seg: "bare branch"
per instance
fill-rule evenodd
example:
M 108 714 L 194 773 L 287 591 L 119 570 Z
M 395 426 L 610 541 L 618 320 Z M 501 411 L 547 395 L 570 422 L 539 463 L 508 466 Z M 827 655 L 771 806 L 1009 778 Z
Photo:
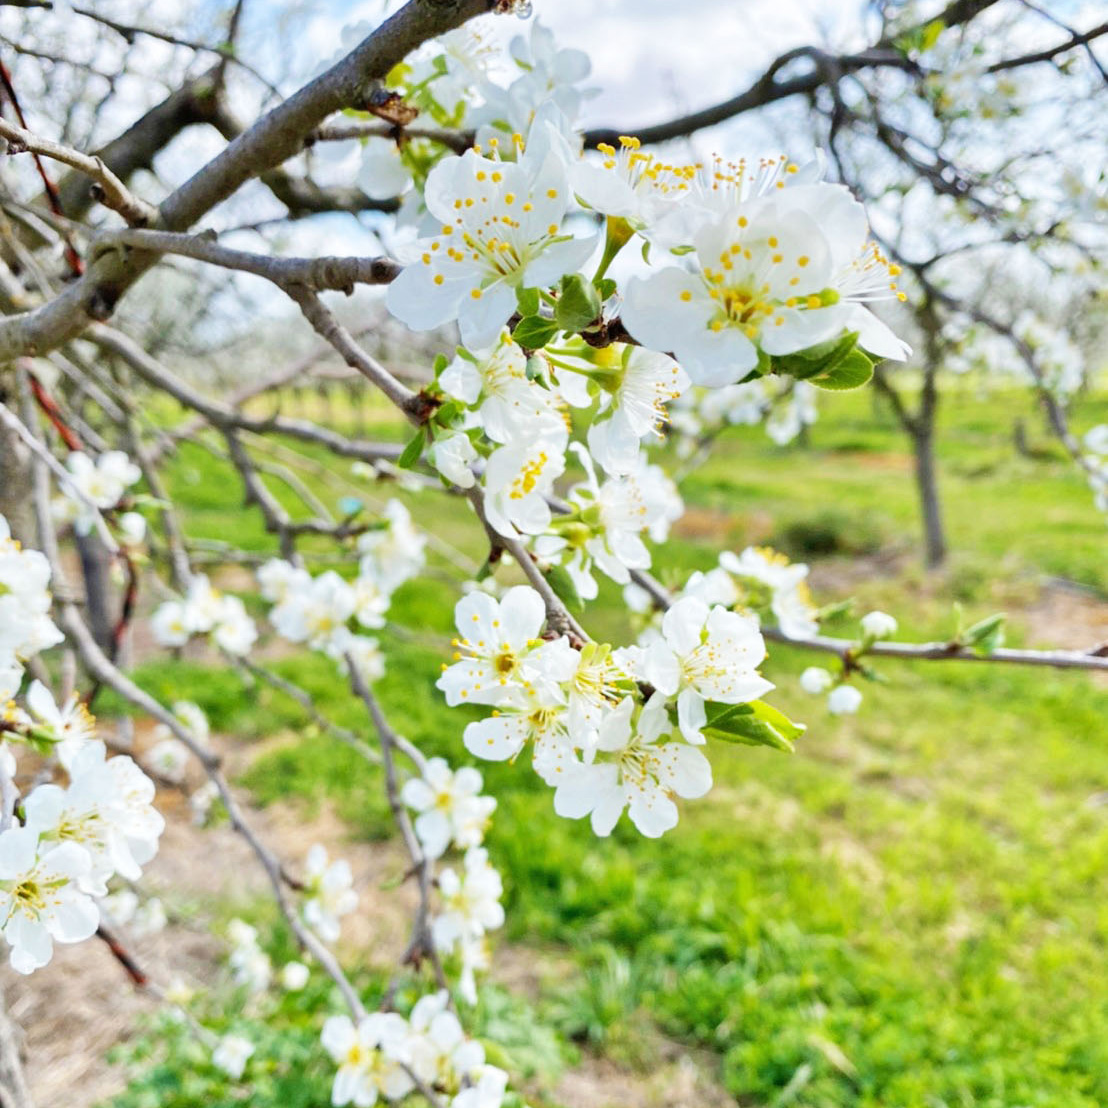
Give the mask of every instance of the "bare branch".
M 0 118 L 0 136 L 7 141 L 7 154 L 31 152 L 60 162 L 78 170 L 94 180 L 97 199 L 107 207 L 117 212 L 131 226 L 145 226 L 157 220 L 157 210 L 154 206 L 134 196 L 98 156 L 91 156 L 50 140 L 41 138 L 21 127 Z
M 980 654 L 955 641 L 922 643 L 891 642 L 886 640 L 875 642 L 865 650 L 865 654 L 919 661 L 946 661 L 991 662 L 1065 669 L 1076 669 L 1108 672 L 1108 643 L 1095 646 L 1088 651 L 1054 650 L 1045 651 L 998 648 L 986 654 Z M 788 636 L 777 626 L 763 625 L 761 631 L 765 638 L 806 649 L 835 654 L 845 660 L 858 656 L 860 644 L 856 641 L 816 635 L 800 637 Z M 648 592 L 658 609 L 667 609 L 673 602 L 673 596 L 653 576 L 644 571 L 631 570 L 632 581 Z
M 117 244 L 190 258 L 220 267 L 263 277 L 278 285 L 299 284 L 318 291 L 333 290 L 351 293 L 356 284 L 373 285 L 389 284 L 403 270 L 399 263 L 384 257 L 321 257 L 317 258 L 275 257 L 251 253 L 225 247 L 208 234 L 190 235 L 167 232 L 135 230 L 111 233 L 99 238 L 93 253 L 117 248 Z

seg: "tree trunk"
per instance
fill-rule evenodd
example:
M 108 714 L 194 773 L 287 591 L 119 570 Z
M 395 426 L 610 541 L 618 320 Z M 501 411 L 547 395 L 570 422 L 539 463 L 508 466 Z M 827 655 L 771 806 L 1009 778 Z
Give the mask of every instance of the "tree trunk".
M 33 546 L 34 526 L 32 506 L 32 476 L 30 450 L 15 432 L 0 424 L 0 512 L 8 521 L 13 537 Z M 4 385 L 4 379 L 0 377 L 0 399 L 4 399 L 8 392 Z
M 32 506 L 32 471 L 30 451 L 15 433 L 0 425 L 0 514 L 7 519 L 14 537 L 33 545 L 34 529 Z M 21 1055 L 21 1037 L 18 1027 L 9 1017 L 2 989 L 0 987 L 0 1108 L 34 1108 L 23 1075 Z M 0 395 L 6 395 L 11 377 L 0 377 Z
M 928 426 L 920 432 L 912 435 L 915 476 L 920 505 L 924 536 L 925 565 L 930 569 L 939 567 L 945 560 L 947 552 L 945 535 L 938 490 L 932 432 L 932 428 Z
M 103 542 L 94 530 L 87 535 L 77 536 L 76 543 L 80 560 L 86 595 L 86 618 L 97 644 L 106 652 L 110 653 L 114 627 L 110 602 L 110 555 Z
M 945 561 L 947 550 L 938 489 L 934 449 L 934 437 L 935 421 L 938 404 L 937 378 L 940 356 L 937 340 L 937 332 L 933 329 L 929 335 L 928 358 L 924 371 L 919 407 L 912 434 L 915 454 L 916 477 L 924 529 L 926 566 L 930 569 L 937 568 Z

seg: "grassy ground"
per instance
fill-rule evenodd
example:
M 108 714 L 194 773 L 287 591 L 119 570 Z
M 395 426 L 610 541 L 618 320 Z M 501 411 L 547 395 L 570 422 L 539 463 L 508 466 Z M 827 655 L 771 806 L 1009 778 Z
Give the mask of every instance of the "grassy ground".
M 531 1001 L 528 1035 L 575 1041 L 631 1070 L 650 1070 L 658 1035 L 707 1051 L 722 1085 L 738 1104 L 809 1108 L 1090 1108 L 1108 1103 L 1108 811 L 1098 800 L 1108 788 L 1108 689 L 1082 675 L 952 663 L 882 666 L 888 683 L 868 686 L 861 715 L 838 721 L 797 688 L 795 676 L 814 657 L 776 647 L 765 673 L 780 686 L 770 699 L 811 727 L 794 756 L 738 747 L 712 750 L 716 786 L 705 800 L 684 805 L 680 826 L 659 842 L 644 841 L 624 822 L 609 841 L 553 814 L 549 792 L 525 766 L 481 766 L 500 805 L 488 848 L 506 878 L 509 939 L 576 967 Z M 906 636 L 950 633 L 955 600 L 974 618 L 1007 606 L 1014 614 L 1010 641 L 1036 636 L 1018 613 L 1037 599 L 1044 574 L 1108 593 L 1105 527 L 1081 481 L 1061 458 L 1032 461 L 1013 456 L 1010 427 L 1028 402 L 1014 395 L 977 396 L 968 388 L 946 402 L 941 419 L 941 480 L 954 559 L 946 574 L 927 576 L 918 569 L 914 494 L 903 439 L 867 395 L 828 396 L 807 448 L 782 450 L 754 430 L 732 431 L 683 484 L 690 514 L 659 565 L 663 577 L 709 566 L 719 548 L 769 540 L 811 559 L 824 580 L 899 616 Z M 246 695 L 233 672 L 157 662 L 137 674 L 154 692 L 195 699 L 210 712 L 214 728 L 257 741 L 288 738 L 254 761 L 243 782 L 259 803 L 301 796 L 306 820 L 322 802 L 333 806 L 359 838 L 390 834 L 379 780 L 348 750 L 306 729 L 298 708 L 267 688 Z M 459 738 L 466 712 L 446 709 L 433 685 L 443 653 L 433 639 L 392 643 L 380 697 L 395 724 L 430 752 L 465 761 Z M 242 511 L 233 477 L 203 449 L 187 445 L 175 461 L 171 484 L 188 505 L 190 531 L 249 548 L 272 549 L 253 512 Z M 290 655 L 274 667 L 311 690 L 324 710 L 348 726 L 364 726 L 329 661 Z M 426 635 L 448 634 L 454 593 L 437 581 L 399 593 L 393 614 Z M 476 560 L 483 550 L 463 504 L 434 501 L 434 533 Z M 585 620 L 596 637 L 627 638 L 613 592 L 607 590 Z M 1108 420 L 1108 398 L 1082 404 L 1081 426 Z M 309 473 L 307 480 L 333 500 L 352 490 Z M 351 482 L 367 500 L 393 492 Z M 495 992 L 485 1006 L 511 1003 Z

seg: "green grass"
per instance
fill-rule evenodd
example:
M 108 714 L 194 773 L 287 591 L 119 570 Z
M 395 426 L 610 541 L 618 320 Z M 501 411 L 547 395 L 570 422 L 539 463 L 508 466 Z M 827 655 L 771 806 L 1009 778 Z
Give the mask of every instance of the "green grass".
M 648 1028 L 715 1054 L 719 1079 L 739 1104 L 815 1108 L 1090 1108 L 1108 1103 L 1108 810 L 1092 801 L 1108 787 L 1108 690 L 1082 674 L 961 664 L 881 664 L 888 683 L 867 685 L 861 715 L 838 721 L 798 690 L 795 677 L 813 656 L 777 646 L 765 671 L 780 687 L 769 699 L 811 727 L 794 755 L 724 745 L 711 751 L 716 784 L 706 800 L 683 804 L 680 825 L 659 842 L 645 841 L 624 821 L 608 841 L 552 813 L 550 792 L 524 764 L 481 766 L 500 807 L 487 844 L 507 886 L 508 938 L 572 957 L 578 971 L 537 1002 L 545 1024 L 628 1065 L 650 1068 Z M 868 577 L 856 589 L 860 612 L 878 604 L 896 613 L 907 636 L 950 633 L 955 599 L 976 619 L 997 607 L 995 577 L 1006 600 L 1032 594 L 1038 575 L 1059 575 L 1108 592 L 1105 528 L 1086 488 L 1067 462 L 1018 460 L 1010 448 L 1011 423 L 1029 403 L 1012 393 L 978 399 L 968 390 L 946 399 L 940 425 L 941 480 L 955 565 L 947 577 L 926 578 L 909 556 L 899 578 Z M 827 396 L 809 448 L 782 450 L 754 431 L 733 431 L 684 484 L 693 523 L 659 558 L 662 576 L 711 566 L 720 544 L 824 534 L 848 549 L 915 549 L 918 526 L 905 441 L 865 395 Z M 214 727 L 252 741 L 287 733 L 291 740 L 256 760 L 243 781 L 260 804 L 294 795 L 310 808 L 327 799 L 361 837 L 390 834 L 379 777 L 350 751 L 306 727 L 297 707 L 266 687 L 243 695 L 233 674 L 158 661 L 136 674 L 154 693 L 193 697 L 211 713 Z M 468 762 L 459 739 L 468 713 L 447 709 L 433 686 L 443 654 L 431 645 L 391 642 L 381 699 L 394 724 L 430 753 Z M 241 511 L 232 479 L 200 449 L 184 447 L 172 477 L 195 532 L 255 549 L 272 547 L 252 512 Z M 365 725 L 328 660 L 295 655 L 274 666 L 309 689 L 326 712 L 348 727 Z M 425 592 L 410 587 L 396 600 L 396 619 L 436 633 L 449 631 L 451 592 L 438 582 Z M 435 500 L 434 532 L 479 560 L 482 543 L 461 502 Z M 584 622 L 598 636 L 626 637 L 614 590 L 606 588 Z M 1080 426 L 1108 419 L 1108 399 L 1083 403 Z

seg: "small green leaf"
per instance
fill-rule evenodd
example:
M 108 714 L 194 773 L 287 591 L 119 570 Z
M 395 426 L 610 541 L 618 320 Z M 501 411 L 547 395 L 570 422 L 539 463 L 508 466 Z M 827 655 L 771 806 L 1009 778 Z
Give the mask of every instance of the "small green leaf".
M 710 702 L 707 706 L 707 722 L 704 729 L 720 740 L 750 745 L 762 745 L 792 753 L 794 740 L 804 732 L 805 727 L 792 721 L 783 713 L 762 701 L 757 700 L 743 705 L 726 705 Z
M 601 278 L 596 284 L 597 291 L 602 300 L 607 300 L 617 291 L 617 283 L 612 278 Z
M 555 311 L 555 318 L 560 328 L 567 331 L 578 332 L 596 320 L 601 311 L 601 301 L 597 290 L 587 278 L 580 274 L 571 274 L 562 277 L 560 294 Z
M 822 389 L 840 391 L 852 390 L 863 386 L 869 382 L 873 375 L 874 362 L 864 353 L 856 348 L 829 370 L 809 379 L 810 383 Z
M 561 328 L 558 323 L 553 320 L 536 315 L 527 317 L 521 320 L 513 332 L 513 338 L 521 346 L 529 350 L 536 350 L 542 348 L 551 341 Z
M 571 610 L 581 611 L 584 607 L 583 602 L 571 577 L 566 569 L 561 566 L 551 566 L 545 573 L 546 578 L 554 592 Z
M 406 445 L 399 458 L 397 464 L 400 468 L 407 469 L 413 468 L 419 460 L 422 454 L 425 438 L 424 431 L 421 427 Z
M 944 21 L 941 18 L 932 20 L 923 29 L 920 41 L 920 51 L 924 52 L 932 48 L 938 40 L 946 26 Z
M 539 312 L 540 300 L 539 291 L 534 288 L 517 288 L 517 306 L 522 317 L 537 316 Z
M 964 646 L 972 649 L 979 654 L 988 655 L 1002 645 L 1004 640 L 1004 627 L 1006 620 L 1006 613 L 996 613 L 974 624 L 961 633 L 958 641 Z
M 438 353 L 435 358 L 433 364 L 433 372 L 436 380 L 441 373 L 449 364 L 448 360 L 444 354 Z
M 442 427 L 450 427 L 453 423 L 462 413 L 466 407 L 457 400 L 451 399 L 444 402 L 436 411 L 434 417 L 434 421 Z

